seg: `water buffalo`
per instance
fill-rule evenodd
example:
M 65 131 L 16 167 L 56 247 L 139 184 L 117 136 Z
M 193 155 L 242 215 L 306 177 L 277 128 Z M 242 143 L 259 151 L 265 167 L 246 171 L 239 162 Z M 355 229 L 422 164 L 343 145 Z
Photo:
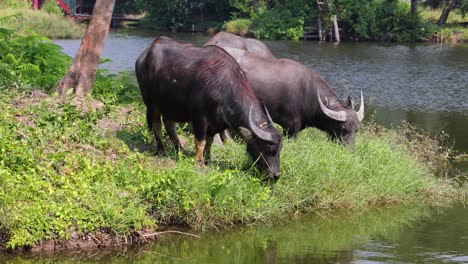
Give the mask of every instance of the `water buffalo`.
M 256 39 L 249 38 L 245 38 L 232 34 L 225 32 L 220 32 L 208 40 L 208 42 L 204 45 L 216 45 L 222 47 L 227 47 L 240 49 L 249 51 L 256 54 L 260 56 L 266 57 L 275 58 L 275 57 L 264 43 Z
M 180 145 L 175 129 L 176 122 L 191 122 L 194 134 L 196 147 L 196 160 L 202 165 L 204 161 L 204 155 L 209 160 L 211 144 L 214 135 L 228 128 L 239 130 L 247 144 L 247 150 L 260 168 L 266 169 L 273 180 L 279 179 L 280 173 L 280 153 L 282 146 L 282 136 L 274 125 L 266 108 L 259 103 L 244 73 L 236 61 L 222 49 L 216 46 L 196 47 L 189 44 L 184 44 L 165 37 L 159 37 L 139 56 L 136 62 L 136 74 L 143 99 L 147 108 L 146 117 L 149 128 L 153 131 L 157 144 L 158 152 L 162 152 L 164 148 L 161 139 L 161 115 L 167 131 L 177 149 Z
M 361 102 L 359 111 L 354 111 L 354 103 L 349 96 L 347 104 L 342 104 L 333 89 L 316 73 L 311 69 L 296 61 L 288 59 L 278 59 L 259 56 L 249 51 L 222 46 L 239 64 L 246 73 L 248 79 L 257 97 L 269 110 L 274 121 L 283 127 L 287 135 L 296 137 L 299 131 L 307 127 L 316 127 L 326 132 L 333 139 L 337 139 L 346 144 L 354 145 L 355 135 L 359 128 L 364 116 L 364 100 L 361 92 Z

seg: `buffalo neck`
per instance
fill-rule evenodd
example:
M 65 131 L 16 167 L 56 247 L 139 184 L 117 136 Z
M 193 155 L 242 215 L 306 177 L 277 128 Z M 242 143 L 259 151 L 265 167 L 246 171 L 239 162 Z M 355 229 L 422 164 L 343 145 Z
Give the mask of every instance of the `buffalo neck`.
M 250 128 L 249 121 L 249 112 L 252 105 L 253 120 L 256 125 L 260 126 L 262 123 L 267 122 L 267 119 L 263 113 L 263 110 L 257 98 L 248 96 L 236 99 L 229 100 L 225 109 L 229 109 L 227 111 L 223 111 L 224 113 L 224 119 L 228 126 L 236 129 L 242 127 Z

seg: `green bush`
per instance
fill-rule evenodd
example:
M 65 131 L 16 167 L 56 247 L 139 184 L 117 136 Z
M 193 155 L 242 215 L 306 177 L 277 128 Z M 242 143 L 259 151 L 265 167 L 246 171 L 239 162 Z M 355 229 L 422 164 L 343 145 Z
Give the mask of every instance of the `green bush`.
M 302 17 L 292 13 L 291 11 L 279 5 L 272 9 L 260 8 L 258 13 L 252 18 L 252 31 L 257 38 L 266 39 L 292 39 L 297 40 L 303 37 L 304 31 L 303 32 L 304 25 L 304 21 Z
M 336 9 L 339 15 L 340 24 L 343 28 L 344 32 L 350 37 L 354 39 L 371 39 L 376 31 L 376 11 L 378 7 L 379 1 L 377 0 L 362 0 L 354 1 L 340 0 L 336 0 L 335 3 Z
M 49 91 L 57 85 L 59 80 L 63 77 L 68 68 L 71 63 L 71 58 L 62 52 L 62 48 L 54 44 L 47 38 L 36 35 L 26 36 L 19 36 L 10 31 L 2 34 L 0 30 L 0 52 L 4 57 L 0 62 L 0 89 L 5 89 L 13 87 L 20 88 L 38 88 Z
M 226 22 L 222 27 L 223 30 L 233 34 L 237 34 L 238 35 L 243 36 L 247 35 L 250 31 L 250 28 L 252 24 L 252 21 L 248 19 L 237 19 Z
M 414 42 L 430 36 L 434 33 L 429 25 L 423 22 L 422 18 L 417 14 L 411 14 L 409 3 L 391 0 L 385 0 L 380 5 L 376 12 L 377 21 L 376 26 L 378 30 L 375 34 L 375 37 L 381 40 L 403 42 Z
M 175 30 L 187 27 L 187 22 L 190 18 L 191 12 L 190 4 L 188 0 L 162 0 L 160 1 L 154 1 L 149 7 L 149 12 L 150 14 L 148 18 L 150 21 L 158 26 Z
M 57 3 L 56 0 L 46 0 L 41 7 L 41 9 L 49 13 L 60 15 L 62 15 L 64 14 L 62 10 Z
M 367 0 L 353 1 L 337 0 L 335 3 L 336 10 L 339 15 L 340 23 L 344 30 L 345 34 L 352 39 L 371 40 L 379 40 L 403 42 L 412 42 L 424 39 L 430 37 L 434 32 L 434 28 L 429 22 L 424 22 L 419 14 L 411 14 L 409 3 L 401 0 Z

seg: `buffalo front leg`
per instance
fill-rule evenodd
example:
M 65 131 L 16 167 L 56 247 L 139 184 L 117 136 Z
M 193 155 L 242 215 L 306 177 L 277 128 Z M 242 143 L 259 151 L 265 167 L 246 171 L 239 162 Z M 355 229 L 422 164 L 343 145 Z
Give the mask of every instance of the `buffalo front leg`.
M 161 122 L 161 115 L 160 111 L 156 108 L 147 107 L 147 121 L 150 128 L 153 132 L 156 141 L 157 147 L 157 153 L 159 154 L 163 154 L 164 152 L 164 146 L 162 142 L 161 135 L 161 131 L 162 127 Z
M 204 166 L 204 152 L 206 145 L 207 140 L 205 139 L 197 139 L 196 135 L 195 137 L 196 153 L 196 161 L 200 166 Z
M 177 152 L 181 149 L 183 150 L 179 140 L 178 136 L 176 132 L 176 122 L 164 119 L 164 124 L 167 132 L 173 144 L 175 149 Z

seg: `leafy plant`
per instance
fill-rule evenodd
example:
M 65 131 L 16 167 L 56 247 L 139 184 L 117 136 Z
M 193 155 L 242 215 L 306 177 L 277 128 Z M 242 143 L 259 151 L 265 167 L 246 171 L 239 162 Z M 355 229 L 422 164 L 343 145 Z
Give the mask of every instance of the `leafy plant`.
M 159 1 L 156 1 L 149 5 L 150 11 L 150 15 L 149 19 L 153 22 L 162 27 L 169 28 L 175 30 L 182 28 L 187 25 L 186 24 L 190 16 L 191 12 L 190 4 L 188 0 L 174 0 L 176 1 L 168 0 L 163 0 Z
M 431 35 L 424 25 L 419 15 L 410 13 L 410 7 L 408 3 L 391 0 L 386 0 L 382 2 L 377 10 L 376 15 L 379 18 L 376 25 L 378 30 L 375 34 L 377 38 L 389 41 L 406 42 L 413 42 Z
M 31 8 L 31 2 L 27 0 L 3 0 L 2 4 L 1 2 L 0 5 L 1 7 L 6 8 L 4 7 L 13 8 Z
M 47 0 L 42 4 L 41 9 L 49 13 L 60 15 L 63 15 L 63 11 L 62 10 L 57 3 L 56 0 Z
M 272 39 L 294 39 L 296 40 L 303 37 L 304 20 L 301 16 L 297 16 L 287 9 L 280 5 L 279 5 L 272 9 L 260 8 L 258 13 L 252 18 L 252 31 L 257 38 Z
M 236 34 L 241 36 L 245 36 L 246 35 L 250 32 L 250 28 L 253 22 L 247 19 L 235 19 L 237 20 L 232 20 L 225 23 L 222 27 L 222 29 L 230 33 Z
M 0 52 L 5 57 L 0 62 L 0 89 L 15 87 L 22 87 L 26 86 L 44 89 L 48 91 L 55 86 L 64 74 L 71 62 L 71 58 L 67 55 L 63 53 L 61 47 L 52 43 L 49 39 L 38 35 L 20 36 L 14 34 L 10 32 L 10 34 L 0 34 Z

